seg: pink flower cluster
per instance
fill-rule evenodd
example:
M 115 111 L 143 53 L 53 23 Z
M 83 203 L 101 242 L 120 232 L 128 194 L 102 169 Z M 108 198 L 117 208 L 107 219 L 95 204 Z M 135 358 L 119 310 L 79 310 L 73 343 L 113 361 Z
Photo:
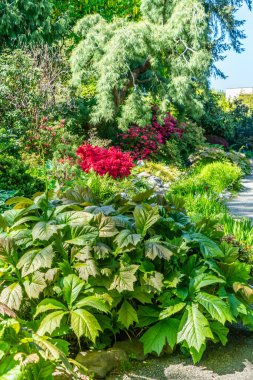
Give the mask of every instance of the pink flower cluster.
M 140 127 L 136 125 L 130 127 L 127 132 L 118 136 L 121 141 L 119 145 L 121 149 L 129 152 L 134 160 L 143 159 L 147 159 L 150 155 L 158 150 L 160 145 L 164 144 L 174 135 L 178 136 L 178 138 L 181 138 L 184 131 L 184 126 L 178 128 L 178 123 L 176 119 L 171 116 L 169 112 L 164 119 L 162 124 L 159 123 L 156 113 L 153 116 L 151 124 L 144 127 Z
M 88 144 L 84 144 L 77 149 L 77 154 L 80 158 L 79 163 L 83 171 L 88 172 L 91 170 L 93 170 L 98 174 L 102 176 L 108 174 L 115 179 L 118 178 L 123 178 L 129 176 L 134 165 L 132 159 L 128 153 L 124 153 L 118 148 L 112 147 L 108 149 Z

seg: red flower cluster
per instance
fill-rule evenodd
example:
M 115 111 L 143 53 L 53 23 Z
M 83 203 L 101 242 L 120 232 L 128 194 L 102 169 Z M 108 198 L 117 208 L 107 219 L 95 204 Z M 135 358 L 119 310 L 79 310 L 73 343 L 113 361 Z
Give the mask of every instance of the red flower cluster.
M 86 144 L 79 147 L 76 152 L 80 159 L 79 163 L 83 171 L 88 172 L 91 170 L 93 170 L 98 174 L 102 176 L 108 174 L 115 179 L 118 178 L 123 178 L 129 176 L 134 165 L 132 159 L 128 153 L 124 153 L 118 148 L 112 147 L 108 149 L 96 146 Z
M 144 127 L 134 126 L 130 127 L 127 133 L 121 134 L 117 137 L 122 140 L 119 145 L 124 151 L 129 151 L 131 155 L 134 160 L 143 159 L 149 158 L 150 154 L 156 152 L 161 144 L 165 144 L 171 137 L 177 135 L 180 139 L 184 131 L 183 127 L 178 127 L 177 120 L 168 113 L 167 114 L 162 124 L 159 123 L 156 114 L 154 114 L 151 124 Z

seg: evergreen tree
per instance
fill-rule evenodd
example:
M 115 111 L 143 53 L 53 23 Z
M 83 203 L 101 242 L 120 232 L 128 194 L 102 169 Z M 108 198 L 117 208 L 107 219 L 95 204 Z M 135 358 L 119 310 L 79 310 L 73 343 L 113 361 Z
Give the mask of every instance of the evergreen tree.
M 50 0 L 0 0 L 0 47 L 21 45 L 28 42 L 41 42 L 46 35 L 51 31 L 51 17 L 52 5 Z
M 65 16 L 70 24 L 76 23 L 78 19 L 84 17 L 85 15 L 97 13 L 101 14 L 106 20 L 111 21 L 115 17 L 128 17 L 134 19 L 138 18 L 139 16 L 140 0 L 119 0 L 115 1 L 109 0 L 91 0 L 87 1 L 83 0 L 79 1 L 73 0 L 52 0 L 54 10 L 53 12 L 53 16 L 55 19 Z
M 95 95 L 96 103 L 92 110 L 91 119 L 93 123 L 108 122 L 112 121 L 117 117 L 122 125 L 134 122 L 143 124 L 150 120 L 150 101 L 166 105 L 171 102 L 185 108 L 189 112 L 195 113 L 201 111 L 200 91 L 207 89 L 207 80 L 212 64 L 216 58 L 230 46 L 240 51 L 240 39 L 244 36 L 240 29 L 241 22 L 235 19 L 235 8 L 242 5 L 243 1 L 223 0 L 142 0 L 141 7 L 142 16 L 138 22 L 121 19 L 115 19 L 111 22 L 107 22 L 101 15 L 94 15 L 86 16 L 77 23 L 75 30 L 81 40 L 72 53 L 71 61 L 73 76 L 73 83 L 77 85 L 89 83 L 92 79 L 96 84 L 96 91 Z

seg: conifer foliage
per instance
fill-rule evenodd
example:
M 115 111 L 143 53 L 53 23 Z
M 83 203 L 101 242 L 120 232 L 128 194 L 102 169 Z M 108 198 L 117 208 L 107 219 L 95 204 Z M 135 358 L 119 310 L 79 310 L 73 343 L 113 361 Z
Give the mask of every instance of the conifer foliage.
M 51 15 L 52 5 L 49 0 L 2 0 L 0 4 L 0 48 L 4 46 L 15 46 L 30 42 L 40 42 L 43 40 L 43 36 L 50 32 L 51 26 Z
M 240 41 L 244 36 L 241 30 L 242 22 L 236 19 L 236 10 L 242 5 L 243 1 L 189 0 L 170 1 L 164 0 L 141 0 L 141 16 L 138 22 L 121 19 L 116 19 L 109 23 L 99 15 L 86 16 L 77 23 L 75 31 L 81 40 L 73 52 L 71 62 L 72 62 L 73 80 L 74 84 L 88 83 L 91 79 L 96 82 L 96 102 L 91 115 L 92 122 L 97 124 L 102 121 L 111 122 L 118 116 L 120 124 L 125 125 L 131 123 L 145 124 L 151 117 L 148 106 L 150 101 L 156 100 L 175 103 L 194 113 L 201 110 L 201 104 L 199 100 L 199 91 L 207 86 L 206 80 L 216 58 L 231 46 L 237 51 L 241 50 Z M 247 1 L 249 7 L 251 2 Z

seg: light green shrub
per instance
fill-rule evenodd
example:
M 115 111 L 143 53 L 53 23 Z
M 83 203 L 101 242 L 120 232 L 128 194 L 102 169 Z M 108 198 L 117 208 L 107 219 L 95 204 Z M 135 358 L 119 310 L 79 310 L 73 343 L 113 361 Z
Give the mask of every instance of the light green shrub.
M 199 175 L 203 182 L 207 183 L 210 188 L 214 191 L 219 193 L 228 188 L 239 189 L 240 185 L 240 180 L 242 176 L 242 172 L 240 168 L 234 164 L 223 162 L 214 162 L 216 163 L 211 163 L 205 166 L 201 171 Z
M 215 193 L 220 193 L 228 188 L 232 190 L 238 190 L 240 187 L 240 180 L 242 176 L 242 172 L 239 167 L 228 162 L 216 162 L 203 166 L 198 166 L 188 175 L 184 179 L 177 182 L 173 185 L 171 189 L 172 193 L 184 196 L 188 194 L 199 194 L 211 191 Z

